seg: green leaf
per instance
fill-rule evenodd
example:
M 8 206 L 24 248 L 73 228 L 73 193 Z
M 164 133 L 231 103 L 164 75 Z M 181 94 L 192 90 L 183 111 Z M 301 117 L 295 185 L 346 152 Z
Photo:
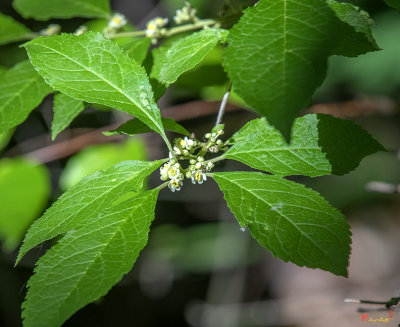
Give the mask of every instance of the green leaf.
M 134 40 L 126 44 L 122 45 L 122 49 L 133 59 L 139 64 L 141 65 L 145 59 L 147 55 L 151 42 L 151 38 L 144 38 L 140 39 Z
M 340 37 L 337 32 L 337 18 L 325 1 L 318 0 L 300 1 L 276 0 L 261 0 L 253 7 L 246 9 L 240 21 L 231 29 L 228 39 L 228 45 L 223 63 L 236 92 L 246 103 L 259 113 L 267 117 L 270 122 L 281 131 L 285 138 L 289 138 L 291 125 L 299 110 L 308 106 L 314 92 L 324 79 L 326 74 L 327 58 Z
M 0 12 L 0 45 L 22 40 L 32 32 L 22 24 L 15 20 L 11 17 L 4 15 Z
M 0 133 L 0 152 L 7 146 L 14 133 L 15 129 L 10 129 L 10 130 Z
M 140 194 L 135 197 L 124 202 L 111 209 L 89 217 L 85 223 L 77 228 L 69 230 L 63 238 L 44 255 L 39 260 L 34 274 L 28 282 L 28 290 L 22 313 L 25 327 L 46 326 L 56 327 L 61 325 L 74 313 L 89 303 L 105 295 L 123 276 L 131 270 L 140 252 L 147 243 L 150 226 L 154 218 L 154 213 L 158 190 L 152 190 Z
M 0 238 L 3 239 L 3 247 L 8 251 L 14 250 L 23 237 L 26 230 L 32 222 L 42 211 L 47 203 L 50 191 L 50 182 L 48 173 L 46 167 L 25 159 L 19 158 L 13 159 L 1 159 L 0 164 Z
M 121 134 L 126 135 L 132 136 L 138 134 L 151 132 L 152 130 L 149 128 L 138 119 L 133 119 L 124 123 L 119 127 L 115 130 L 103 132 L 104 135 L 108 136 Z M 192 134 L 188 131 L 181 125 L 177 123 L 174 119 L 170 118 L 162 118 L 162 122 L 165 130 L 171 132 L 173 132 L 184 135 L 189 136 Z
M 235 144 L 223 155 L 229 159 L 234 159 L 246 164 L 253 168 L 263 170 L 281 176 L 295 175 L 318 176 L 330 174 L 343 175 L 356 168 L 364 157 L 379 151 L 386 150 L 365 130 L 351 121 L 337 118 L 323 114 L 309 114 L 295 120 L 293 127 L 290 144 L 286 143 L 285 139 L 275 128 L 268 124 L 266 118 L 250 121 L 229 140 Z
M 115 43 L 98 33 L 88 32 L 79 36 L 68 34 L 46 37 L 40 37 L 24 45 L 33 64 L 49 85 L 55 89 L 72 97 L 90 103 L 102 104 L 126 112 L 139 118 L 151 128 L 165 137 L 161 121 L 160 111 L 153 99 L 153 93 L 145 70 L 120 49 Z
M 51 127 L 52 133 L 52 140 L 54 140 L 58 134 L 68 127 L 71 123 L 85 108 L 85 104 L 80 100 L 75 99 L 71 97 L 61 93 L 54 95 L 54 101 L 53 110 L 54 114 L 52 123 Z
M 342 214 L 316 192 L 297 183 L 279 177 L 253 172 L 228 172 L 212 174 L 223 193 L 228 205 L 242 227 L 248 227 L 252 235 L 261 245 L 286 262 L 290 261 L 300 266 L 323 269 L 342 276 L 347 276 L 347 268 L 350 249 L 350 234 L 349 227 Z
M 6 131 L 22 123 L 28 116 L 30 112 L 34 109 L 42 102 L 43 98 L 52 92 L 52 89 L 43 81 L 42 77 L 38 74 L 29 61 L 25 61 L 18 64 L 0 76 L 0 84 L 2 89 L 0 95 L 0 132 Z
M 37 245 L 47 240 L 51 239 L 72 229 L 84 223 L 88 218 L 96 216 L 112 206 L 116 200 L 127 192 L 141 190 L 143 181 L 149 174 L 160 166 L 163 160 L 151 162 L 139 161 L 126 161 L 116 165 L 104 171 L 97 172 L 83 179 L 77 184 L 65 193 L 48 209 L 42 217 L 34 222 L 28 231 L 19 252 L 17 259 L 17 264 L 25 253 Z
M 144 142 L 138 138 L 130 138 L 121 143 L 100 144 L 87 147 L 77 154 L 71 157 L 68 161 L 60 176 L 60 185 L 61 189 L 65 190 L 69 189 L 76 184 L 83 178 L 95 172 L 95 171 L 108 169 L 119 162 L 129 160 L 146 160 L 146 148 Z
M 219 42 L 223 42 L 227 38 L 228 31 L 223 29 L 210 28 L 192 34 L 176 41 L 170 45 L 156 49 L 153 53 L 154 63 L 151 74 L 150 76 L 167 85 L 174 83 L 181 74 L 193 68 L 201 62 L 206 56 Z
M 333 53 L 334 54 L 353 57 L 373 51 L 380 50 L 372 34 L 371 27 L 374 23 L 367 12 L 349 3 L 341 3 L 334 0 L 328 0 L 328 4 L 342 22 L 340 25 L 343 36 Z
M 400 12 L 400 1 L 398 0 L 384 0 L 387 5 L 395 9 Z
M 104 18 L 109 16 L 110 12 L 109 0 L 13 0 L 13 7 L 25 18 L 33 18 L 37 20 L 48 20 L 52 18 L 60 18 L 83 17 L 91 18 L 96 17 Z

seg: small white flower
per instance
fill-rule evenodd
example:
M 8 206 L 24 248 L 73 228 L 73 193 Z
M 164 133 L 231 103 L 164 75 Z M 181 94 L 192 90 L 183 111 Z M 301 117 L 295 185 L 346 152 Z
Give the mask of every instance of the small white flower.
M 211 162 L 208 162 L 207 166 L 206 167 L 207 171 L 210 171 L 214 166 L 215 165 Z
M 73 34 L 79 36 L 77 35 L 81 35 L 87 32 L 88 31 L 88 27 L 86 25 L 83 25 L 79 26 Z
M 121 28 L 127 24 L 127 20 L 125 16 L 119 13 L 115 13 L 111 18 L 108 24 L 109 27 L 113 29 L 117 29 Z
M 61 30 L 61 26 L 57 24 L 50 24 L 48 27 L 40 31 L 40 34 L 44 36 L 49 36 L 59 34 Z
M 182 155 L 182 150 L 180 148 L 176 147 L 173 148 L 175 154 L 178 155 Z
M 146 25 L 146 37 L 151 38 L 155 37 L 157 32 L 157 27 L 155 23 L 151 21 Z
M 187 150 L 191 150 L 195 144 L 194 140 L 190 139 L 189 140 L 186 136 L 185 139 L 186 143 L 185 146 Z
M 157 17 L 153 19 L 153 20 L 157 27 L 161 28 L 162 27 L 166 26 L 168 23 L 168 18 Z
M 196 181 L 198 184 L 202 184 L 202 183 L 207 180 L 206 174 L 202 171 L 198 170 L 193 173 L 195 174 L 192 174 L 191 179 L 193 184 L 196 184 Z
M 201 169 L 203 165 L 202 162 L 198 162 L 195 164 L 195 168 L 197 169 Z
M 177 179 L 171 179 L 169 183 L 168 184 L 169 189 L 173 192 L 178 191 L 180 190 L 183 183 L 181 183 L 183 182 Z
M 174 165 L 168 169 L 168 177 L 171 179 L 177 179 L 180 174 L 181 174 L 180 171 L 180 166 L 178 163 Z
M 169 179 L 168 173 L 170 166 L 170 165 L 171 164 L 167 163 L 161 167 L 160 170 L 160 176 L 161 180 L 165 181 Z
M 168 18 L 156 17 L 155 18 L 147 22 L 146 27 L 146 37 L 154 39 L 155 38 L 162 36 L 165 31 L 166 30 L 162 28 L 168 24 Z
M 176 10 L 175 16 L 173 18 L 176 24 L 181 24 L 187 21 L 194 20 L 196 20 L 197 19 L 196 14 L 196 9 L 192 8 L 189 2 L 186 2 L 184 7 L 180 9 Z

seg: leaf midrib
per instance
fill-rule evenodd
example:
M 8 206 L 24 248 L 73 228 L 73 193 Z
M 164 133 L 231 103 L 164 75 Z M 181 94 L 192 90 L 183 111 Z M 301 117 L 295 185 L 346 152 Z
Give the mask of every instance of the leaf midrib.
M 100 197 L 97 197 L 91 201 L 87 203 L 76 212 L 70 215 L 63 221 L 59 223 L 54 227 L 46 232 L 46 240 L 50 238 L 56 236 L 50 236 L 54 231 L 55 230 L 61 226 L 64 221 L 68 220 L 77 215 L 83 210 L 94 203 L 94 202 L 99 200 Z M 132 181 L 132 179 L 136 178 L 144 171 L 142 170 L 137 174 L 133 177 L 129 179 L 124 180 L 120 183 L 109 189 L 100 196 L 103 197 L 114 191 L 114 189 L 121 186 L 121 184 Z M 27 251 L 24 247 L 24 246 L 26 244 L 25 240 L 21 248 L 21 249 L 25 250 L 19 254 L 17 260 L 18 263 L 22 258 L 32 247 L 31 245 Z M 41 231 L 41 229 L 31 236 L 30 235 L 30 240 L 34 239 Z M 58 211 L 54 211 L 51 216 L 55 215 Z M 36 245 L 40 243 L 34 241 L 35 245 Z M 70 198 L 68 198 L 63 201 L 65 201 Z M 29 229 L 28 232 L 29 234 Z M 45 240 L 41 241 L 42 242 Z
M 69 56 L 58 51 L 46 45 L 42 44 L 39 45 L 43 47 L 53 51 L 58 54 L 68 59 L 74 63 L 85 69 L 87 71 L 91 73 L 113 88 L 121 94 L 131 102 L 137 107 L 141 109 L 142 113 L 144 113 L 154 124 L 154 125 L 158 127 L 160 133 L 161 131 L 162 133 L 162 128 L 160 128 L 159 123 L 154 120 L 152 116 L 150 116 L 147 112 L 147 110 L 145 110 L 139 105 L 138 105 L 136 101 L 120 89 L 120 88 L 110 81 L 106 79 L 101 75 L 86 66 L 70 57 Z M 83 101 L 85 100 L 83 99 L 79 99 Z
M 62 301 L 57 301 L 61 304 L 58 308 L 58 310 L 53 317 L 60 312 L 63 305 L 68 299 L 71 295 L 74 290 L 78 289 L 78 286 L 82 281 L 90 267 L 92 267 L 103 252 L 109 245 L 120 230 L 122 234 L 123 232 L 122 226 L 123 226 L 127 223 L 128 219 L 132 217 L 135 213 L 142 206 L 139 203 L 136 208 L 124 219 L 116 222 L 117 225 L 113 233 L 105 241 L 102 245 L 97 248 L 101 249 L 95 254 L 90 262 L 86 267 L 84 271 L 80 273 L 78 278 L 76 280 L 75 287 L 72 287 L 68 294 L 69 295 L 64 296 Z M 108 227 L 112 226 L 112 224 L 107 226 Z M 126 210 L 133 209 L 131 208 Z
M 279 211 L 274 211 L 276 212 L 288 222 L 296 229 L 298 230 L 298 232 L 311 242 L 315 247 L 331 261 L 331 263 L 335 263 L 330 259 L 329 253 L 325 253 L 322 248 L 321 248 L 311 239 L 310 239 L 308 235 L 303 232 L 302 231 L 295 223 L 282 213 Z M 264 199 L 254 193 L 250 190 L 243 187 L 239 184 L 235 182 L 224 177 L 222 177 L 223 179 L 229 183 L 236 185 L 239 189 L 246 191 L 258 199 L 266 204 L 271 208 L 274 207 Z M 221 179 L 221 175 L 217 175 L 220 177 Z

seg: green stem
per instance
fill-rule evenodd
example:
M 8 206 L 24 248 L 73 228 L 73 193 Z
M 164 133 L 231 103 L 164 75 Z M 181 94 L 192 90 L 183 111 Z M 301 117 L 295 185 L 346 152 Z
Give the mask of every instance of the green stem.
M 218 25 L 218 22 L 212 19 L 202 19 L 204 20 L 199 20 L 195 22 L 192 24 L 188 24 L 171 28 L 167 30 L 165 34 L 161 37 L 170 37 L 177 34 L 189 31 L 195 30 L 214 25 Z M 108 36 L 109 39 L 113 39 L 123 37 L 138 37 L 147 35 L 145 29 L 144 31 L 122 32 L 111 35 Z
M 113 39 L 125 37 L 142 37 L 146 35 L 146 31 L 142 31 L 142 30 L 140 31 L 122 32 L 109 35 L 108 36 L 109 39 Z
M 164 133 L 162 134 L 161 135 L 167 146 L 169 151 L 174 159 L 177 161 L 178 161 L 174 152 L 172 146 L 169 141 L 165 134 Z
M 169 182 L 167 182 L 169 181 L 165 182 L 161 184 L 157 187 L 155 189 L 161 190 L 165 188 L 165 186 L 166 188 Z
M 225 159 L 224 155 L 220 155 L 220 156 L 214 158 L 203 162 L 205 163 L 203 164 L 206 164 L 210 162 L 213 163 L 220 161 L 225 160 Z

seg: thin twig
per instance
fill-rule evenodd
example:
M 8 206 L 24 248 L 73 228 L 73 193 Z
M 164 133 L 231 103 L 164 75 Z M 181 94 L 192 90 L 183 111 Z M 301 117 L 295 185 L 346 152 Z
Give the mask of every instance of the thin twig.
M 189 24 L 181 26 L 173 27 L 167 30 L 165 34 L 161 36 L 163 37 L 170 37 L 177 34 L 190 31 L 199 29 L 212 26 L 214 25 L 218 26 L 218 22 L 212 19 L 201 19 L 203 20 L 199 20 L 192 24 Z M 109 39 L 114 39 L 124 37 L 138 37 L 145 36 L 147 31 L 143 30 L 142 31 L 122 32 L 109 35 L 108 36 Z
M 230 81 L 227 88 L 227 91 L 224 96 L 221 102 L 216 122 L 216 126 L 220 124 L 221 124 L 222 120 L 225 110 L 230 93 L 231 92 L 232 84 Z
M 378 301 L 370 300 L 356 299 L 352 299 L 346 298 L 343 302 L 350 303 L 371 304 L 383 305 L 388 309 L 393 306 L 399 304 L 400 300 L 400 297 L 393 297 L 386 301 Z

